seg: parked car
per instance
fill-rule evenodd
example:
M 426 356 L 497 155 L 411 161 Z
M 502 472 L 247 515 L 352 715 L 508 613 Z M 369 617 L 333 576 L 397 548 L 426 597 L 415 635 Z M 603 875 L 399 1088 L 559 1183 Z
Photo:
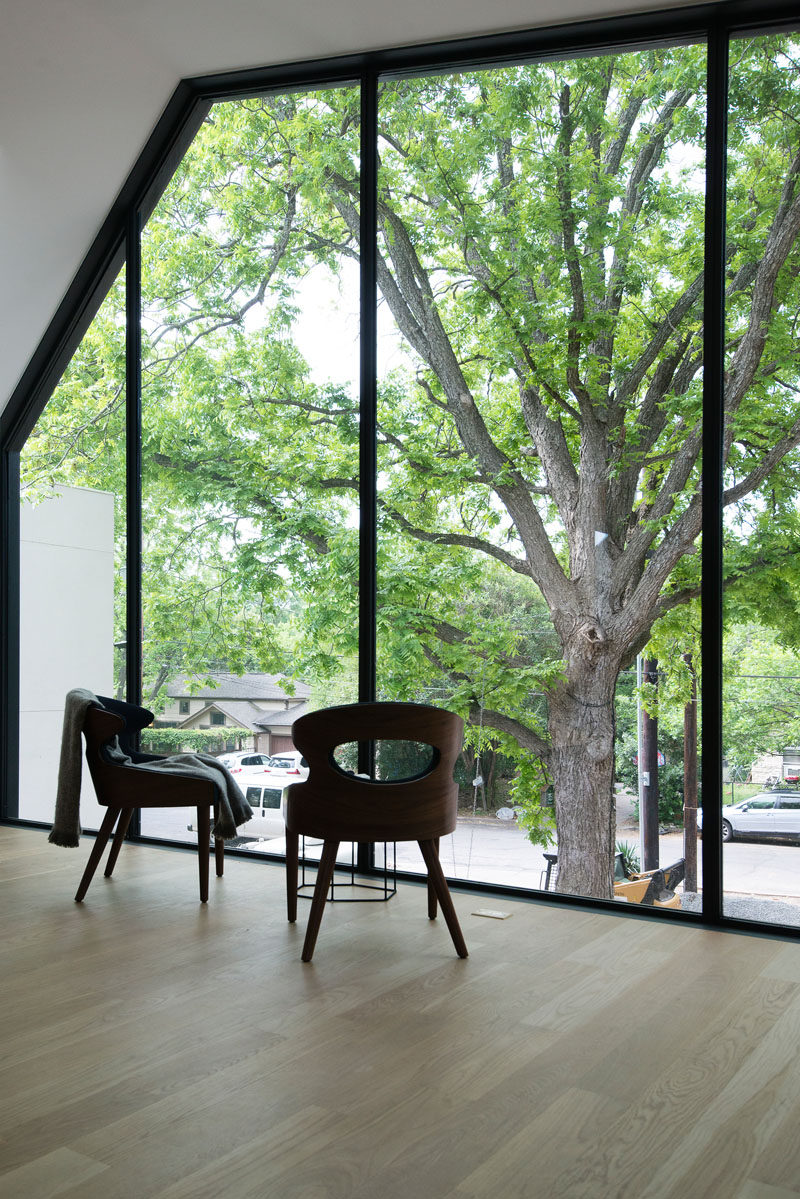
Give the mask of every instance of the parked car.
M 309 769 L 306 760 L 299 751 L 290 751 L 270 757 L 266 772 L 271 776 L 277 775 L 286 776 L 287 783 L 303 781 L 308 777 Z
M 782 791 L 763 791 L 746 800 L 722 807 L 722 840 L 727 842 L 739 837 L 750 837 L 760 839 L 800 839 L 800 790 Z M 698 828 L 702 830 L 702 811 L 698 811 Z
M 266 754 L 255 752 L 251 750 L 232 753 L 226 753 L 218 756 L 218 760 L 235 776 L 241 775 L 245 776 L 258 775 L 263 775 L 270 761 L 270 757 Z
M 237 828 L 236 846 L 240 848 L 248 847 L 243 842 L 254 840 L 268 840 L 285 836 L 284 797 L 285 787 L 245 781 L 240 787 L 253 812 L 252 818 Z M 189 831 L 197 832 L 196 821 L 186 827 Z
M 245 798 L 253 810 L 253 817 L 237 829 L 238 835 L 245 838 L 268 839 L 285 836 L 285 827 L 283 795 L 284 788 L 270 784 L 250 783 L 244 788 Z

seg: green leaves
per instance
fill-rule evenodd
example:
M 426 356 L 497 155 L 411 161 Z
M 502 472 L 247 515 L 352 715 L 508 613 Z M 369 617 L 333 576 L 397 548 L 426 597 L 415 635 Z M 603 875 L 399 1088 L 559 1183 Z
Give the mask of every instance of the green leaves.
M 490 710 L 505 748 L 546 744 L 548 695 L 560 685 L 575 628 L 602 623 L 610 673 L 651 637 L 660 659 L 677 661 L 694 643 L 702 394 L 705 48 L 679 46 L 380 82 L 379 114 L 379 682 L 385 695 L 442 695 L 466 714 Z M 348 686 L 357 645 L 359 436 L 356 339 L 360 122 L 358 88 L 346 87 L 217 103 L 150 219 L 143 238 L 143 425 L 145 648 L 149 684 L 173 667 L 290 670 L 307 675 L 322 696 Z M 726 525 L 729 603 L 738 620 L 772 622 L 794 646 L 799 635 L 794 568 L 800 459 L 791 445 L 757 479 L 758 467 L 798 420 L 799 251 L 789 246 L 767 299 L 764 344 L 741 364 L 771 231 L 794 203 L 800 109 L 796 53 L 785 37 L 737 43 L 731 85 L 728 295 L 729 387 L 750 370 L 744 397 L 729 403 L 728 488 L 745 486 Z M 63 481 L 124 491 L 122 296 L 118 286 L 100 313 L 25 451 L 25 478 L 31 489 Z M 678 667 L 661 702 L 678 707 L 687 682 Z M 597 532 L 608 532 L 607 557 L 597 552 Z

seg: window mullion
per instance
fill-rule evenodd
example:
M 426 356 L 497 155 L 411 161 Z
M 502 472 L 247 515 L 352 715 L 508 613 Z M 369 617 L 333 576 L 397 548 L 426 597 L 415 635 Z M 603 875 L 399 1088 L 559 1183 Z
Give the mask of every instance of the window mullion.
M 722 917 L 722 852 L 721 829 L 722 782 L 722 654 L 723 638 L 722 607 L 723 549 L 722 499 L 723 495 L 724 341 L 726 179 L 729 37 L 721 23 L 712 29 L 708 42 L 707 75 L 708 82 L 707 111 L 705 240 L 703 446 L 702 602 L 702 765 L 704 817 L 702 847 L 704 916 L 717 923 Z

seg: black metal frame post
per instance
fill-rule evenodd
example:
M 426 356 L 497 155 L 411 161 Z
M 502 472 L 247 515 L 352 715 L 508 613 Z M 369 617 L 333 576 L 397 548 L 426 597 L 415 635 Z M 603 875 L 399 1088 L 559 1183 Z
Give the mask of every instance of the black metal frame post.
M 724 268 L 725 250 L 728 75 L 728 34 L 721 24 L 713 28 L 708 43 L 707 82 L 707 164 L 706 171 L 703 421 L 703 475 L 701 633 L 702 657 L 701 691 L 703 752 L 701 769 L 703 802 L 702 883 L 704 917 L 716 924 L 722 916 L 722 853 L 721 830 L 722 768 L 723 523 L 722 519 L 724 406 Z
M 9 449 L 0 456 L 0 522 L 2 526 L 2 553 L 0 557 L 0 683 L 2 690 L 0 701 L 0 799 L 3 815 L 10 819 L 19 818 L 20 650 L 20 484 L 19 451 Z
M 376 628 L 377 596 L 376 562 L 377 544 L 377 175 L 378 163 L 377 140 L 377 77 L 374 72 L 364 71 L 361 80 L 360 266 L 360 448 L 359 621 L 359 651 L 358 694 L 359 702 L 373 701 L 376 694 Z M 371 763 L 359 761 L 359 770 L 367 770 Z
M 141 220 L 138 207 L 132 207 L 128 215 L 126 238 L 125 308 L 126 312 L 126 576 L 125 582 L 126 642 L 125 684 L 127 701 L 139 705 L 142 701 L 142 498 L 141 411 Z M 127 835 L 136 837 L 141 833 L 141 810 L 136 808 Z
M 126 620 L 126 689 L 128 702 L 141 705 L 142 653 L 142 609 L 141 605 L 142 559 L 141 354 L 141 223 L 138 209 L 134 208 L 129 215 L 126 233 L 126 592 L 125 600 Z
M 360 113 L 360 441 L 359 604 L 359 647 L 358 692 L 359 702 L 371 702 L 376 698 L 377 546 L 377 188 L 378 155 L 377 144 L 377 74 L 366 69 L 361 76 Z M 363 743 L 358 746 L 358 772 L 372 776 L 374 769 L 374 744 Z M 363 843 L 358 845 L 356 864 L 360 872 L 368 871 L 374 866 L 374 846 Z

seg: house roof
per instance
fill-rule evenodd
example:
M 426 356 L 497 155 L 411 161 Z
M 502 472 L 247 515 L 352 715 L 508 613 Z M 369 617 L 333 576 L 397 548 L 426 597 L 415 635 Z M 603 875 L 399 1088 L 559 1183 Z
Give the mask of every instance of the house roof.
M 305 700 L 287 709 L 283 709 L 267 712 L 259 712 L 255 725 L 259 728 L 265 729 L 284 728 L 290 729 L 295 720 L 306 713 L 308 709 L 308 704 Z
M 216 709 L 222 712 L 236 725 L 247 729 L 252 732 L 258 731 L 260 727 L 257 722 L 257 718 L 263 715 L 263 711 L 246 701 L 228 700 L 212 700 L 202 709 L 185 718 L 181 725 L 194 724 L 201 717 L 212 709 Z
M 298 703 L 309 696 L 311 688 L 300 682 L 293 683 L 294 695 L 287 690 L 287 680 L 282 676 L 263 673 L 248 673 L 241 676 L 222 672 L 208 672 L 206 677 L 214 681 L 214 686 L 205 685 L 196 690 L 190 684 L 198 681 L 197 676 L 183 674 L 175 676 L 167 685 L 166 692 L 169 698 L 195 698 L 208 699 L 218 704 L 222 701 L 235 700 L 254 701 L 295 699 Z

